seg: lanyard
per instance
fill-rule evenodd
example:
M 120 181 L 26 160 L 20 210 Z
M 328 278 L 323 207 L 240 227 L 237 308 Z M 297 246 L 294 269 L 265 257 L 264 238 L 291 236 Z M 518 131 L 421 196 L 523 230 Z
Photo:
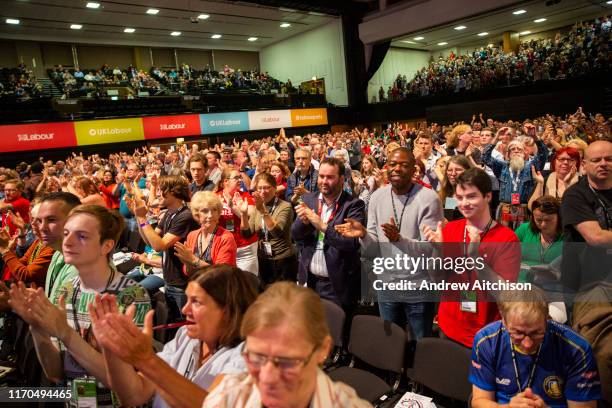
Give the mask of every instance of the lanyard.
M 590 184 L 587 179 L 587 184 L 595 196 L 597 200 L 602 208 L 603 209 L 606 221 L 606 229 L 609 230 L 612 228 L 612 221 L 611 217 L 609 213 L 609 209 L 608 207 L 602 199 L 600 195 Z
M 188 206 L 184 205 L 168 217 L 167 216 L 167 214 L 164 220 L 164 226 L 163 233 L 165 234 L 168 230 L 169 229 L 172 222 L 172 221 L 176 215 L 180 214 L 183 210 L 187 208 L 187 207 Z M 167 221 L 166 220 L 166 218 L 167 218 L 168 218 Z
M 409 197 L 410 193 L 409 191 L 406 195 L 406 200 L 403 205 L 402 211 L 398 223 L 398 220 L 396 208 L 394 202 L 393 196 L 393 192 L 394 191 L 390 190 L 391 199 L 392 207 L 394 215 L 394 219 L 396 223 L 399 232 L 399 230 L 401 230 L 402 223 L 405 210 L 409 201 Z
M 261 220 L 262 228 L 262 229 L 264 233 L 264 240 L 268 242 L 268 238 L 269 232 L 265 224 L 264 216 L 262 216 L 262 222 Z M 278 197 L 275 197 L 274 202 L 270 211 L 269 210 L 269 215 L 272 216 L 277 206 L 279 201 Z
M 511 354 L 514 368 L 515 372 L 516 380 L 519 394 L 524 390 L 521 385 L 520 377 L 513 344 L 509 332 L 508 335 L 510 343 Z M 527 380 L 527 383 L 525 389 L 530 387 L 533 381 L 538 362 L 541 349 L 542 345 L 540 345 L 537 352 L 534 363 L 533 363 L 530 374 Z
M 74 290 L 71 301 L 72 305 L 72 312 L 74 325 L 75 329 L 80 336 L 82 336 L 81 329 L 78 319 L 78 305 L 76 304 L 81 290 L 81 284 L 80 279 L 78 276 L 75 281 L 75 285 Z M 101 293 L 107 292 L 114 279 L 115 275 L 115 270 L 111 267 L 111 273 L 103 291 Z
M 326 223 L 327 225 L 334 218 L 339 208 L 339 201 L 340 195 L 343 193 L 340 193 L 340 194 L 333 205 L 334 205 L 334 209 L 332 213 L 330 215 Z M 322 218 L 322 213 L 323 201 L 322 199 L 319 199 L 317 215 Z M 326 205 L 328 209 L 331 207 Z
M 518 172 L 517 171 L 516 176 L 511 175 L 513 174 L 512 170 L 510 170 L 510 174 L 512 181 L 512 192 L 514 193 L 518 192 L 518 186 L 520 179 L 520 172 Z
M 212 231 L 207 247 L 203 251 L 202 244 L 202 236 L 201 231 L 198 235 L 197 244 L 197 251 L 196 256 L 206 262 L 212 265 L 211 253 L 212 245 L 218 226 Z
M 466 220 L 466 225 L 464 228 L 463 236 L 464 252 L 464 256 L 467 257 L 467 249 L 468 245 L 467 240 L 467 222 Z M 485 228 L 481 236 L 481 242 L 487 234 L 492 226 L 493 220 L 492 216 Z

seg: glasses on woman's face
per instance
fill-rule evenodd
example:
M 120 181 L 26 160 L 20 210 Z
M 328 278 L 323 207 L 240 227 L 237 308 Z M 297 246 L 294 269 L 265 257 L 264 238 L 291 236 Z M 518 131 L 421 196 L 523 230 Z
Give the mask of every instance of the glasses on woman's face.
M 241 180 L 241 176 L 237 175 L 238 176 L 233 176 L 228 178 L 228 180 L 238 181 Z
M 269 361 L 284 374 L 287 375 L 298 375 L 304 366 L 306 366 L 316 351 L 316 346 L 309 355 L 303 358 L 295 358 L 271 356 L 251 351 L 245 348 L 242 353 L 243 356 L 248 366 L 253 370 L 261 370 Z
M 572 158 L 568 157 L 558 157 L 560 158 L 556 158 L 556 162 L 557 161 L 561 163 L 569 163 L 575 161 Z

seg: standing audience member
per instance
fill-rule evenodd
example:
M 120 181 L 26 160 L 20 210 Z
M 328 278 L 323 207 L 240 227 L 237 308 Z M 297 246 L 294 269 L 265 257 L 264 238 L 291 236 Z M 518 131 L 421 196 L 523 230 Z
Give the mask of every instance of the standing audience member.
M 14 235 L 17 230 L 16 226 L 11 221 L 9 215 L 10 211 L 17 213 L 21 216 L 26 223 L 29 222 L 30 201 L 22 196 L 23 184 L 19 179 L 11 179 L 4 182 L 4 192 L 5 196 L 0 205 L 2 228 L 8 228 L 9 234 Z
M 285 198 L 293 205 L 297 205 L 304 194 L 310 192 L 318 192 L 318 183 L 317 170 L 315 170 L 311 163 L 311 152 L 304 148 L 297 148 L 294 155 L 295 161 L 295 170 L 289 177 L 287 181 L 287 186 Z
M 293 212 L 290 204 L 278 197 L 276 179 L 272 174 L 262 173 L 255 178 L 255 191 L 253 195 L 255 209 L 254 213 L 249 213 L 247 200 L 243 200 L 239 206 L 241 217 L 240 233 L 247 238 L 253 235 L 258 236 L 258 260 L 261 279 L 264 284 L 270 284 L 280 280 L 288 280 L 293 282 L 297 281 L 297 260 L 291 240 L 291 225 L 293 217 Z
M 331 158 L 322 160 L 318 174 L 318 192 L 307 193 L 302 196 L 303 202 L 296 206 L 296 217 L 291 230 L 293 239 L 297 241 L 300 252 L 299 261 L 299 280 L 317 292 L 321 297 L 332 301 L 343 307 L 348 314 L 352 313 L 357 303 L 360 284 L 360 276 L 359 241 L 354 238 L 345 238 L 333 228 L 348 217 L 365 224 L 364 202 L 353 198 L 343 190 L 344 178 L 344 165 L 339 159 Z
M 254 202 L 252 196 L 247 192 L 240 192 L 239 190 L 242 177 L 238 170 L 229 167 L 223 170 L 217 194 L 221 200 L 223 204 L 219 225 L 228 231 L 232 233 L 237 246 L 236 265 L 241 269 L 252 273 L 258 276 L 258 271 L 257 248 L 257 236 L 245 237 L 240 234 L 241 213 L 237 206 L 244 201 L 247 201 L 248 211 L 254 211 Z
M 161 176 L 159 182 L 159 186 L 163 200 L 162 205 L 167 211 L 156 227 L 152 226 L 147 218 L 147 209 L 143 201 L 136 196 L 131 204 L 141 237 L 154 251 L 162 252 L 162 265 L 165 284 L 165 294 L 175 316 L 180 316 L 180 311 L 186 303 L 185 289 L 187 285 L 187 277 L 183 272 L 183 265 L 174 252 L 174 246 L 177 242 L 185 240 L 188 233 L 198 227 L 187 204 L 190 199 L 189 187 L 186 180 L 179 176 Z

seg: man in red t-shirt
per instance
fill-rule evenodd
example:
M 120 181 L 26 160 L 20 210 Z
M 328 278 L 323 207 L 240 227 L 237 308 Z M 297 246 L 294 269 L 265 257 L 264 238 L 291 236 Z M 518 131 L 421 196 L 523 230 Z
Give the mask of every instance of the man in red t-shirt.
M 448 290 L 443 292 L 438 312 L 438 324 L 445 336 L 467 347 L 471 347 L 475 334 L 487 324 L 500 318 L 494 297 L 496 292 L 487 292 L 474 285 L 474 281 L 505 282 L 516 282 L 520 267 L 521 252 L 519 240 L 512 230 L 495 222 L 490 213 L 489 205 L 492 195 L 492 187 L 490 177 L 482 169 L 469 169 L 458 177 L 455 194 L 459 209 L 465 218 L 447 223 L 443 229 L 441 222 L 435 232 L 426 225 L 423 229 L 426 237 L 430 242 L 445 243 L 444 257 L 481 259 L 485 267 L 460 273 L 454 271 L 446 274 L 442 279 L 448 283 L 469 283 L 468 290 Z M 447 243 L 458 243 L 451 246 Z
M 22 197 L 23 183 L 16 179 L 11 180 L 6 180 L 4 188 L 5 198 L 0 203 L 0 208 L 2 225 L 2 229 L 8 226 L 10 236 L 14 235 L 17 230 L 17 228 L 12 222 L 9 216 L 8 212 L 18 213 L 27 224 L 29 220 L 30 201 Z

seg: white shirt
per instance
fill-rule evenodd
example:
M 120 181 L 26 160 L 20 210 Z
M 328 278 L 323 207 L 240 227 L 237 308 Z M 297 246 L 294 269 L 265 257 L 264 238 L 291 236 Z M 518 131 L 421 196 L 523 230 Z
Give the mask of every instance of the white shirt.
M 329 277 L 326 264 L 324 253 L 322 246 L 321 248 L 317 248 L 314 253 L 310 265 L 310 272 L 314 275 L 322 277 Z M 323 222 L 327 222 L 330 218 L 337 204 L 337 200 L 332 203 L 332 205 L 328 206 L 320 193 L 319 196 L 319 202 L 323 202 L 320 216 Z M 317 230 L 317 238 L 321 232 Z

